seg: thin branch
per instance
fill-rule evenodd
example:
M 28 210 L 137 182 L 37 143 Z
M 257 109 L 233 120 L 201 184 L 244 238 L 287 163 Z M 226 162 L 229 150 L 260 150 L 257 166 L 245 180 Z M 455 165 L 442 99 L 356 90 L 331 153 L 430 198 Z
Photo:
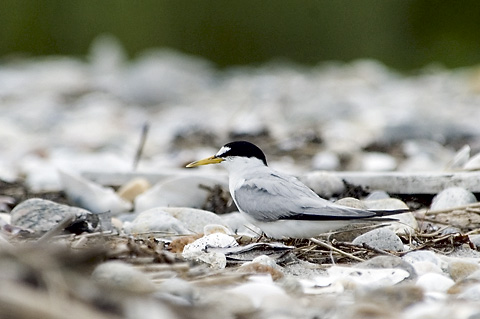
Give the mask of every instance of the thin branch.
M 133 171 L 135 171 L 137 167 L 143 152 L 144 146 L 146 141 L 150 126 L 148 122 L 147 122 L 143 125 L 140 139 L 135 156 L 133 164 Z
M 309 238 L 309 240 L 318 245 L 323 247 L 334 251 L 349 258 L 353 259 L 360 262 L 366 261 L 365 260 L 351 254 L 343 251 L 328 244 L 320 240 L 313 238 Z
M 477 203 L 471 203 L 471 204 L 454 207 L 446 209 L 438 210 L 426 210 L 425 215 L 433 215 L 449 213 L 456 210 L 464 210 L 472 208 L 480 208 L 480 202 L 475 202 Z
M 73 213 L 69 213 L 67 216 L 51 229 L 43 235 L 37 240 L 37 244 L 42 244 L 46 242 L 56 235 L 57 234 L 61 232 L 67 227 L 72 224 L 76 217 Z

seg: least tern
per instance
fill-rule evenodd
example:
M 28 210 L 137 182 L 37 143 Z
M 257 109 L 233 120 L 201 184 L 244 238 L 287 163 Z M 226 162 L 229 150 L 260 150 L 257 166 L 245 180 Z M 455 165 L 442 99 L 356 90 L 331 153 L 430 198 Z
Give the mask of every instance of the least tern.
M 376 211 L 364 210 L 338 205 L 320 197 L 312 190 L 302 183 L 296 178 L 271 169 L 267 164 L 266 157 L 260 148 L 248 141 L 235 141 L 224 145 L 215 155 L 189 164 L 185 167 L 193 167 L 203 165 L 221 163 L 227 169 L 229 176 L 229 190 L 237 207 L 250 223 L 258 227 L 270 238 L 310 238 L 326 232 L 337 230 L 353 223 L 375 223 L 392 221 L 392 219 L 383 219 L 378 217 L 402 213 L 406 210 Z

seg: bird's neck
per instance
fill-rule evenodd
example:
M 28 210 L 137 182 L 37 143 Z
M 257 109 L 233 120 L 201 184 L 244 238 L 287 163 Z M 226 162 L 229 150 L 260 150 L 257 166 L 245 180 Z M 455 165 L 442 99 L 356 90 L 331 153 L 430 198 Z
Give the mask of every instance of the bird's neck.
M 268 167 L 260 160 L 255 158 L 236 158 L 234 159 L 230 159 L 223 162 L 222 163 L 228 172 L 230 177 L 237 176 L 244 176 L 242 175 L 253 173 L 259 170 L 262 170 Z

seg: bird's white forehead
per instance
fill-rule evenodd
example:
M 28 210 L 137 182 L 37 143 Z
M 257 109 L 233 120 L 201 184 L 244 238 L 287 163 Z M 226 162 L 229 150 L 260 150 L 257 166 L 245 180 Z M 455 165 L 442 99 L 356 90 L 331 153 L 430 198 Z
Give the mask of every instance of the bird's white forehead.
M 229 147 L 223 146 L 216 154 L 217 157 L 219 157 L 224 154 L 230 150 L 232 149 Z

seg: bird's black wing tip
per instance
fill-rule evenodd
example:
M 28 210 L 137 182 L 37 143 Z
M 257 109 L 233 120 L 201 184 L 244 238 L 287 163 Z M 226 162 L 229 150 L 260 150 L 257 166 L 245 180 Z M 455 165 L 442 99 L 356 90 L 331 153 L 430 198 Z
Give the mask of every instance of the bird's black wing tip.
M 367 210 L 373 213 L 375 213 L 375 217 L 378 217 L 387 216 L 400 214 L 410 212 L 410 209 L 404 208 L 406 209 L 401 209 L 383 210 Z

